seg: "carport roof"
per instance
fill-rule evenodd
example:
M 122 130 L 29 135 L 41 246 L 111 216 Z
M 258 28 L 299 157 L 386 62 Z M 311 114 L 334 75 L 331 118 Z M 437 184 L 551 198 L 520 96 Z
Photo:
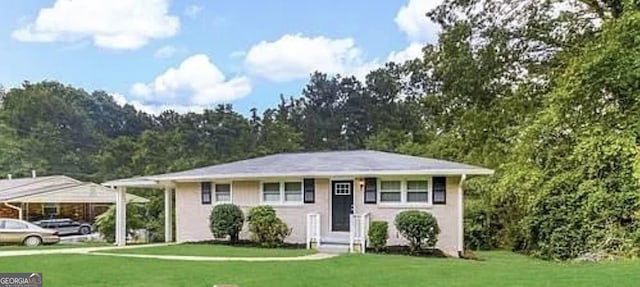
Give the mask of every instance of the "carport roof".
M 13 179 L 0 180 L 0 202 L 52 202 L 75 203 L 107 203 L 116 201 L 116 192 L 112 189 L 93 183 L 84 182 L 65 176 L 46 176 L 42 177 Z M 148 202 L 147 199 L 131 194 L 126 194 L 127 201 L 140 202 Z

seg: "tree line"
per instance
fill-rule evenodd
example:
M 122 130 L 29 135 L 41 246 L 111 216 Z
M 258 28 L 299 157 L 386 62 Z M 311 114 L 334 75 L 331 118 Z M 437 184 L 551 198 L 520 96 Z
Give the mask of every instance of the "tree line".
M 468 180 L 465 206 L 466 243 L 469 248 L 508 248 L 548 259 L 568 259 L 594 252 L 628 256 L 640 254 L 640 202 L 638 149 L 640 126 L 640 44 L 636 38 L 640 27 L 640 4 L 631 0 L 474 0 L 468 1 L 448 0 L 426 15 L 442 27 L 437 42 L 424 47 L 422 57 L 402 64 L 388 63 L 361 79 L 315 72 L 297 97 L 280 95 L 280 104 L 262 111 L 252 109 L 245 115 L 224 104 L 200 113 L 179 114 L 170 110 L 157 115 L 146 114 L 129 105 L 120 106 L 104 91 L 89 92 L 56 82 L 27 83 L 0 94 L 0 174 L 27 175 L 31 169 L 94 181 L 180 170 L 280 152 L 328 150 L 375 149 L 463 162 L 496 169 L 495 176 Z

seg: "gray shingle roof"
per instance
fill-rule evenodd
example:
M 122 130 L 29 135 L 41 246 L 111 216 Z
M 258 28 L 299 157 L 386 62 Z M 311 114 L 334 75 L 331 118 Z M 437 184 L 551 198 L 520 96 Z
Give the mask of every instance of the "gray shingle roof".
M 144 177 L 143 178 L 159 181 L 208 179 L 221 178 L 243 178 L 293 176 L 358 176 L 428 174 L 439 175 L 468 174 L 493 174 L 492 170 L 470 165 L 435 159 L 368 150 L 350 151 L 315 152 L 301 153 L 284 153 L 211 166 L 178 172 Z
M 0 202 L 99 202 L 103 203 L 114 202 L 116 193 L 111 189 L 92 183 L 87 183 L 66 176 L 57 175 L 31 178 L 6 179 L 0 180 Z M 147 199 L 130 194 L 127 194 L 127 200 L 132 200 L 136 202 L 147 202 Z M 66 193 L 66 196 L 61 196 L 62 193 Z M 49 200 L 45 199 L 52 198 Z
M 50 185 L 55 183 L 60 184 L 79 184 L 80 181 L 64 176 L 45 176 L 41 177 L 30 177 L 11 179 L 0 179 L 0 192 L 8 190 L 17 190 L 26 187 L 36 187 L 40 185 Z

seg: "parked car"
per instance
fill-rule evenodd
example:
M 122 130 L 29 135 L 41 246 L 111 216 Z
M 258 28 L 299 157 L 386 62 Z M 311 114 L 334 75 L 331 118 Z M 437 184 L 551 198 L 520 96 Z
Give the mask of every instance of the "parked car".
M 59 219 L 50 219 L 35 221 L 33 223 L 43 228 L 57 230 L 59 235 L 70 235 L 77 234 L 86 235 L 92 233 L 93 229 L 91 225 L 87 223 L 81 223 L 68 218 L 63 218 Z
M 46 229 L 26 221 L 6 218 L 0 218 L 0 243 L 4 244 L 11 243 L 16 243 L 23 244 L 27 246 L 37 246 L 43 244 L 53 244 L 59 242 L 60 239 L 56 230 Z

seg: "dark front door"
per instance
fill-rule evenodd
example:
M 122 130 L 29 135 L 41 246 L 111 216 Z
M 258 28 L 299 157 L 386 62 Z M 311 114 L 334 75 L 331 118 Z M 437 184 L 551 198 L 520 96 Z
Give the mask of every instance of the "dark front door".
M 353 195 L 353 181 L 332 181 L 332 231 L 350 231 L 350 214 L 352 213 Z

